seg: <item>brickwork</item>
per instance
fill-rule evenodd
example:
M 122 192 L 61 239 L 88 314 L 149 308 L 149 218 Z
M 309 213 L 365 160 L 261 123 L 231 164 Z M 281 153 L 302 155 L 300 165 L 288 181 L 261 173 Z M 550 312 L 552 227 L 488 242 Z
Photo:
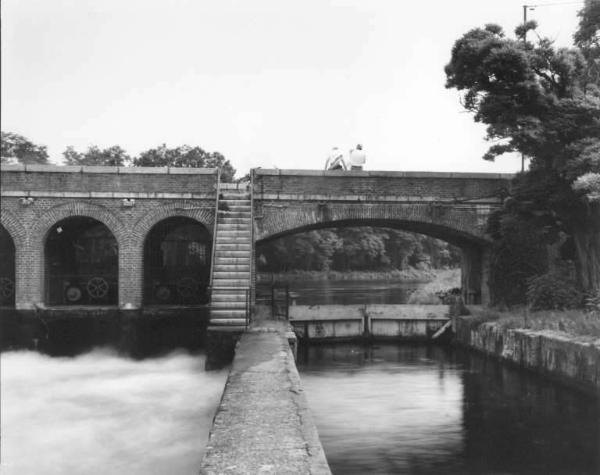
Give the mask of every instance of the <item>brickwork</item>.
M 489 238 L 486 234 L 487 221 L 490 214 L 501 205 L 503 196 L 508 192 L 511 175 L 402 172 L 363 172 L 284 170 L 259 170 L 254 170 L 253 181 L 254 236 L 256 241 L 272 239 L 284 235 L 311 229 L 338 226 L 382 226 L 426 234 L 446 241 L 463 249 L 463 289 L 465 301 L 487 302 L 489 298 L 488 280 L 489 268 Z
M 44 250 L 47 234 L 54 225 L 65 218 L 79 216 L 93 218 L 105 224 L 117 241 L 119 252 L 119 305 L 123 308 L 140 308 L 142 301 L 143 277 L 143 247 L 148 232 L 161 220 L 172 217 L 189 217 L 201 223 L 212 233 L 214 221 L 214 205 L 217 175 L 215 170 L 155 169 L 140 168 L 134 173 L 126 173 L 115 167 L 73 167 L 12 166 L 2 167 L 1 180 L 2 205 L 1 210 L 2 224 L 13 238 L 16 254 L 16 308 L 31 309 L 44 304 L 45 260 Z
M 44 251 L 47 233 L 58 221 L 75 216 L 91 217 L 105 224 L 115 237 L 119 250 L 119 304 L 121 308 L 136 309 L 142 305 L 144 242 L 152 227 L 162 220 L 171 217 L 187 217 L 199 221 L 213 234 L 215 218 L 215 204 L 218 175 L 217 170 L 158 168 L 23 166 L 2 166 L 1 181 L 1 222 L 13 239 L 16 253 L 16 308 L 26 310 L 44 304 L 45 255 Z M 486 249 L 485 223 L 491 211 L 499 206 L 508 186 L 510 175 L 436 173 L 372 172 L 330 172 L 257 169 L 253 171 L 253 241 L 267 239 L 298 230 L 335 225 L 364 225 L 389 226 L 432 235 L 462 247 L 474 248 L 480 253 Z

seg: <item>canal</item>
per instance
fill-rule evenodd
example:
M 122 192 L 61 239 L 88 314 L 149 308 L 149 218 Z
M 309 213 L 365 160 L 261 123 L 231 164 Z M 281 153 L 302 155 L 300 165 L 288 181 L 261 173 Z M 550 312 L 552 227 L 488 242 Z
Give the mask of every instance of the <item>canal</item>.
M 382 304 L 406 304 L 411 293 L 424 284 L 420 282 L 352 280 L 323 280 L 321 281 L 301 281 L 289 283 L 289 289 L 295 297 L 294 301 L 298 305 Z M 262 297 L 267 300 L 271 298 L 271 284 L 262 283 L 257 285 L 257 298 Z
M 298 366 L 311 410 L 329 463 L 334 474 L 389 474 L 400 473 L 423 474 L 595 474 L 600 473 L 600 403 L 597 397 L 586 395 L 546 380 L 534 374 L 506 366 L 472 353 L 449 347 L 388 344 L 365 346 L 354 344 L 312 345 L 300 353 Z

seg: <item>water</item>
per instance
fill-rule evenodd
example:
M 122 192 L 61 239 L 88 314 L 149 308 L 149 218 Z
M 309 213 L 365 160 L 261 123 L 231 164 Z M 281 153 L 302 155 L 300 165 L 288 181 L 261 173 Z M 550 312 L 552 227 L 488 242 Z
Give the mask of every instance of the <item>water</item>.
M 302 382 L 333 474 L 389 474 L 400 473 L 425 474 L 600 474 L 600 402 L 598 398 L 580 393 L 548 381 L 534 374 L 506 366 L 474 354 L 450 348 L 388 344 L 371 347 L 349 344 L 308 347 L 299 364 Z
M 208 436 L 208 432 L 226 380 L 226 371 L 204 373 L 204 357 L 181 353 L 173 353 L 167 356 L 139 361 L 122 358 L 110 351 L 97 350 L 72 358 L 54 358 L 31 352 L 4 352 L 1 357 L 1 421 L 2 425 L 1 468 L 2 475 L 45 474 L 188 474 L 197 473 Z
M 417 282 L 383 281 L 355 280 L 325 280 L 321 281 L 305 281 L 293 282 L 289 284 L 289 289 L 295 296 L 296 305 L 383 304 L 400 304 L 407 303 L 410 294 L 420 286 L 425 284 Z M 271 296 L 271 284 L 257 284 L 257 292 L 259 296 Z

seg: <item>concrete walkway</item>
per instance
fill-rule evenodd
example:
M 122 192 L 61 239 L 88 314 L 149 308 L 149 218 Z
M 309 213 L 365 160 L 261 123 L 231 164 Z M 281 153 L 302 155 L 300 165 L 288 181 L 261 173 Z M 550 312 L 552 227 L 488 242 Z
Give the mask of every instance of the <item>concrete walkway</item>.
M 220 405 L 217 411 L 201 467 L 200 474 L 331 474 L 310 413 L 288 341 L 289 326 L 283 322 L 263 321 L 254 323 L 241 337 Z

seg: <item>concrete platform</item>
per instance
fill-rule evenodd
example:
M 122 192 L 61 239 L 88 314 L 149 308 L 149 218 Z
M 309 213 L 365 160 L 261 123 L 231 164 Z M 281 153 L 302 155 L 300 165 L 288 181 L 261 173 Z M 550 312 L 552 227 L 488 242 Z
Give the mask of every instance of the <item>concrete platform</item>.
M 288 340 L 291 336 L 289 325 L 283 322 L 260 321 L 254 323 L 239 341 L 224 392 L 211 429 L 205 455 L 202 461 L 200 474 L 331 474 L 303 391 Z

